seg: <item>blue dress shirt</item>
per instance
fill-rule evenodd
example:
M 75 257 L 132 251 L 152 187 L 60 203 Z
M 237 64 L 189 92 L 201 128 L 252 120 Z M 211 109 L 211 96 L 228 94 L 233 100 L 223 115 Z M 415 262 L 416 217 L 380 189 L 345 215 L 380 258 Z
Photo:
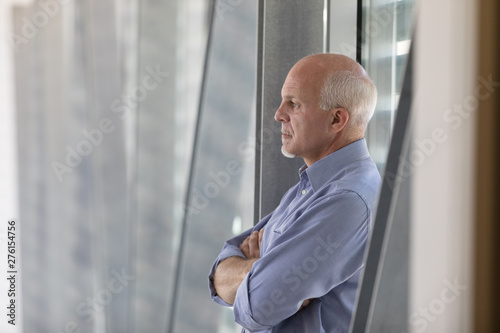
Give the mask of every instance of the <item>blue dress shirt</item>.
M 342 148 L 308 167 L 304 166 L 299 170 L 300 181 L 284 195 L 278 207 L 251 229 L 227 241 L 212 267 L 209 276 L 209 287 L 213 301 L 226 306 L 230 306 L 217 295 L 212 282 L 213 275 L 219 262 L 231 256 L 245 257 L 238 247 L 241 242 L 255 230 L 265 228 L 260 250 L 261 258 L 255 262 L 238 289 L 234 304 L 235 321 L 243 327 L 243 332 L 282 332 L 291 333 L 348 332 L 354 306 L 358 284 L 362 270 L 365 245 L 369 234 L 381 180 L 376 167 L 369 154 L 365 140 L 361 139 Z M 311 303 L 299 311 L 302 304 L 306 299 L 312 299 Z

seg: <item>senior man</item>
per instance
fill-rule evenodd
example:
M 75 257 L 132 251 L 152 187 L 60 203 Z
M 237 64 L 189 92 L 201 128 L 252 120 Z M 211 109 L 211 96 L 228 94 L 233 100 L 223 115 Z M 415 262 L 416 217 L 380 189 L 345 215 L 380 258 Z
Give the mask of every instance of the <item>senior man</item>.
M 301 157 L 306 164 L 299 170 L 300 181 L 284 195 L 278 207 L 251 229 L 227 241 L 209 273 L 209 286 L 213 301 L 226 306 L 233 306 L 235 321 L 243 327 L 243 332 L 348 332 L 363 264 L 363 255 L 370 229 L 381 179 L 367 149 L 364 133 L 376 105 L 376 89 L 364 70 L 357 62 L 345 56 L 334 54 L 315 54 L 302 59 L 294 65 L 287 76 L 281 91 L 282 101 L 274 117 L 282 126 L 282 153 L 288 157 Z

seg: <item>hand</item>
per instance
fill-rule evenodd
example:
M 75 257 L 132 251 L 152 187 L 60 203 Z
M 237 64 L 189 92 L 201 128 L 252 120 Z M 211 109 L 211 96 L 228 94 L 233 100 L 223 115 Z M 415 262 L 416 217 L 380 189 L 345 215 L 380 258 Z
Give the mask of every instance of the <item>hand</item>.
M 259 231 L 255 231 L 242 242 L 239 246 L 239 248 L 243 253 L 247 259 L 260 258 L 260 249 L 263 235 L 264 231 L 264 227 Z
M 299 307 L 299 311 L 303 309 L 304 307 L 308 306 L 313 299 L 306 299 L 302 304 L 300 308 Z

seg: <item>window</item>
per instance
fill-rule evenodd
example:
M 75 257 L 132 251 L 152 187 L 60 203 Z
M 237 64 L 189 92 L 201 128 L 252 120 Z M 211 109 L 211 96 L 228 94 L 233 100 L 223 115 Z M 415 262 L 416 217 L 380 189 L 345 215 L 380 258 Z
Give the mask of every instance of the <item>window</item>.
M 366 136 L 371 155 L 382 174 L 387 156 L 395 114 L 399 98 L 406 61 L 411 41 L 414 0 L 364 0 L 363 5 L 361 32 L 362 41 L 361 50 L 361 62 L 377 87 L 378 91 L 378 101 L 376 110 L 367 131 Z

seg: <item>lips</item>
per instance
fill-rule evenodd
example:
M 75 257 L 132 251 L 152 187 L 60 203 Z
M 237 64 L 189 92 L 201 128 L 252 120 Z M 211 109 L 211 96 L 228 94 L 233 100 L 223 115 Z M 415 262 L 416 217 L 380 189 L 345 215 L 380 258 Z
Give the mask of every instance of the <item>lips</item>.
M 283 145 L 284 143 L 290 140 L 291 140 L 292 137 L 290 133 L 286 131 L 282 131 L 281 140 Z

